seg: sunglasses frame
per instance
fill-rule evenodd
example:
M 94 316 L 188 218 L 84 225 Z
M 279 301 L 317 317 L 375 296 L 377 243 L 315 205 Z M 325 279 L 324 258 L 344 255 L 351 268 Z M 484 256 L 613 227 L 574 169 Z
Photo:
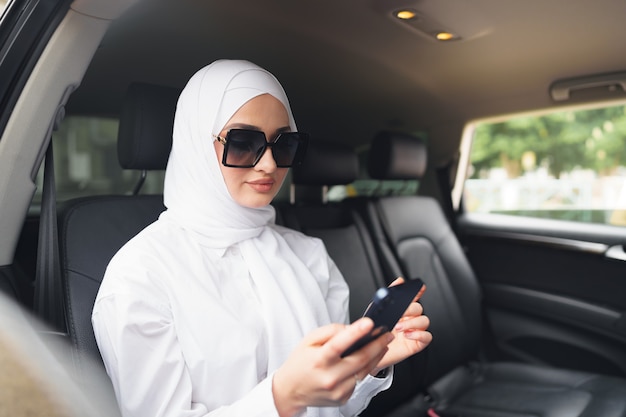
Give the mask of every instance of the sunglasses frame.
M 285 132 L 279 133 L 277 137 L 272 142 L 268 142 L 264 132 L 248 129 L 230 129 L 224 137 L 216 135 L 213 135 L 217 141 L 221 143 L 224 147 L 224 150 L 222 158 L 222 164 L 227 167 L 236 168 L 252 168 L 257 165 L 264 155 L 268 148 L 272 148 L 272 157 L 278 168 L 289 168 L 295 165 L 301 164 L 304 158 L 308 146 L 309 136 L 307 133 L 301 132 Z M 262 151 L 257 156 L 252 164 L 240 165 L 230 164 L 226 162 L 230 147 L 229 136 L 233 132 L 253 132 L 258 135 L 259 133 L 263 135 L 264 139 L 264 143 Z M 273 148 L 282 136 L 289 135 L 292 134 L 298 134 L 298 145 L 292 163 L 288 165 L 282 164 L 278 164 L 275 157 Z

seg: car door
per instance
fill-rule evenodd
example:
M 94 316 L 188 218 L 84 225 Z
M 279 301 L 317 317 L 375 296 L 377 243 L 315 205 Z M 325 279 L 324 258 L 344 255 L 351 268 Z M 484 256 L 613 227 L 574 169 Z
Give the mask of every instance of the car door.
M 486 318 L 492 338 L 492 353 L 500 358 L 520 360 L 622 376 L 626 375 L 626 172 L 623 156 L 626 146 L 624 105 L 577 111 L 565 110 L 552 115 L 524 116 L 499 122 L 477 123 L 466 131 L 466 140 L 473 140 L 469 178 L 463 180 L 463 212 L 458 219 L 459 236 L 483 289 Z

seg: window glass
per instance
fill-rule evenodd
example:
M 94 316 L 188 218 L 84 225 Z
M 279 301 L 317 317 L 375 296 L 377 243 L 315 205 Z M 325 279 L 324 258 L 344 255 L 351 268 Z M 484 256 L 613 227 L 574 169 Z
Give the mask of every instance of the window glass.
M 360 196 L 374 196 L 381 197 L 383 196 L 416 195 L 419 184 L 419 180 L 400 180 L 396 181 L 386 180 L 385 181 L 368 179 L 359 179 L 348 185 L 336 185 L 329 188 L 327 197 L 329 201 L 340 201 L 346 198 Z
M 90 116 L 67 116 L 53 135 L 55 174 L 57 201 L 63 201 L 78 197 L 102 194 L 130 194 L 140 179 L 141 172 L 131 170 L 123 170 L 118 163 L 117 146 L 118 120 L 113 118 L 106 118 Z M 382 181 L 369 179 L 365 171 L 366 153 L 360 153 L 361 174 L 353 184 L 330 187 L 327 198 L 331 201 L 340 201 L 347 197 L 360 196 L 410 195 L 417 194 L 418 180 L 396 181 Z M 141 189 L 140 194 L 158 194 L 163 192 L 164 171 L 149 171 Z M 40 203 L 43 183 L 43 163 L 36 178 L 37 188 L 33 203 Z M 290 178 L 287 178 L 276 200 L 288 201 Z
M 348 185 L 338 185 L 330 187 L 328 193 L 328 201 L 340 201 L 348 197 L 363 196 L 375 196 L 380 197 L 385 196 L 416 195 L 419 184 L 419 180 L 381 180 L 371 179 L 367 172 L 367 160 L 369 150 L 358 152 L 360 173 L 357 180 Z M 423 139 L 426 135 L 420 134 Z
M 477 123 L 474 127 L 468 178 L 465 182 L 463 196 L 465 209 L 469 212 L 496 213 L 626 226 L 626 106 L 621 105 L 594 109 L 561 111 L 546 115 L 517 117 L 495 123 Z
M 359 179 L 354 182 L 346 186 L 334 186 L 329 189 L 328 197 L 329 201 L 339 201 L 345 198 L 357 196 L 384 196 L 413 195 L 417 194 L 419 180 L 385 180 L 385 181 L 369 179 Z
M 140 172 L 132 170 L 123 170 L 118 163 L 117 152 L 118 119 L 81 116 L 71 116 L 64 119 L 58 130 L 53 133 L 54 158 L 57 199 L 61 201 L 82 196 L 101 194 L 130 194 L 140 179 Z M 154 172 L 150 171 L 147 176 L 140 193 L 145 194 L 162 193 L 164 175 L 163 171 Z M 37 178 L 37 191 L 34 201 L 40 201 L 43 181 L 43 167 L 39 171 Z

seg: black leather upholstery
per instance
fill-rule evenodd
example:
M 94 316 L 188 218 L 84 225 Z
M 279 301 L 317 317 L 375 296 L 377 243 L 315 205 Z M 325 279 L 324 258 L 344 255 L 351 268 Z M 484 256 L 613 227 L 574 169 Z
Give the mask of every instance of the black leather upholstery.
M 376 202 L 378 212 L 384 221 L 387 239 L 397 256 L 407 278 L 422 278 L 426 284 L 427 290 L 422 302 L 431 319 L 431 331 L 435 337 L 430 348 L 427 375 L 431 381 L 453 368 L 476 358 L 480 347 L 481 327 L 481 290 L 461 247 L 436 201 L 426 197 L 384 197 Z
M 427 161 L 426 145 L 418 138 L 408 134 L 388 131 L 384 131 L 375 136 L 371 144 L 369 152 L 377 157 L 368 159 L 368 172 L 371 178 L 376 179 L 388 180 L 399 179 L 413 179 L 422 177 L 426 169 Z
M 274 204 L 286 226 L 323 240 L 329 253 L 345 276 L 351 289 L 350 308 L 351 317 L 360 317 L 374 292 L 380 285 L 384 285 L 373 245 L 366 238 L 364 224 L 349 208 L 340 203 L 323 203 L 320 198 L 316 203 L 309 200 L 292 204 Z M 311 141 L 305 160 L 301 165 L 292 168 L 293 185 L 298 186 L 317 186 L 349 184 L 355 180 L 358 174 L 358 157 L 352 150 L 335 144 L 323 141 Z
M 296 185 L 305 185 L 324 186 L 349 184 L 357 179 L 359 172 L 358 158 L 352 149 L 346 146 L 330 142 L 318 140 L 311 140 L 305 157 L 302 163 L 292 169 L 292 182 Z
M 172 143 L 173 123 L 176 104 L 180 91 L 176 89 L 167 87 L 140 83 L 132 83 L 129 87 L 125 97 L 120 117 L 118 136 L 118 157 L 121 167 L 125 169 L 142 170 L 165 170 Z
M 359 202 L 360 211 L 365 213 L 372 232 L 381 234 L 375 241 L 388 257 L 393 253 L 407 277 L 420 277 L 427 283 L 427 290 L 421 301 L 430 320 L 433 341 L 428 350 L 425 378 L 426 388 L 433 397 L 439 416 L 496 416 L 500 417 L 525 416 L 577 417 L 588 416 L 626 416 L 626 380 L 581 372 L 520 363 L 493 363 L 479 360 L 481 329 L 481 292 L 479 284 L 437 201 L 429 197 L 408 196 L 404 197 L 383 197 Z M 425 166 L 425 146 L 418 140 L 398 139 L 392 134 L 381 134 L 375 139 L 376 151 L 370 153 L 370 173 L 383 180 L 386 172 L 392 179 L 414 179 L 420 176 L 410 174 L 408 156 L 416 158 L 414 174 L 422 173 Z M 410 413 L 411 403 L 403 407 L 406 413 Z M 398 158 L 402 161 L 386 161 L 385 158 Z
M 587 373 L 519 363 L 490 363 L 479 368 L 458 368 L 442 382 L 434 397 L 439 400 L 438 412 L 442 416 L 487 417 L 534 416 L 561 417 L 603 417 L 610 416 L 623 417 L 626 413 L 626 383 L 623 379 Z
M 90 197 L 73 200 L 61 206 L 59 211 L 60 217 L 59 232 L 61 261 L 66 303 L 66 315 L 68 326 L 68 334 L 73 345 L 80 354 L 87 354 L 99 359 L 99 354 L 91 324 L 91 311 L 108 262 L 123 245 L 146 226 L 156 220 L 158 216 L 164 209 L 162 195 L 144 195 L 142 196 L 110 196 Z
M 101 361 L 91 324 L 91 313 L 96 296 L 107 265 L 119 248 L 145 227 L 157 219 L 164 208 L 162 195 L 108 195 L 79 198 L 61 204 L 58 211 L 59 227 L 59 247 L 63 288 L 65 295 L 64 305 L 68 335 L 75 351 L 78 375 L 82 374 L 83 354 L 94 357 Z M 176 90 L 165 87 L 142 84 L 134 84 L 129 89 L 121 116 L 118 140 L 118 155 L 124 168 L 139 170 L 164 169 L 171 147 L 172 128 L 177 96 Z
M 287 226 L 322 239 L 330 255 L 341 271 L 350 288 L 350 316 L 353 321 L 360 317 L 370 302 L 375 290 L 386 285 L 380 263 L 371 237 L 361 216 L 347 201 L 335 203 L 313 202 L 308 200 L 289 205 L 277 205 Z M 354 151 L 338 144 L 321 141 L 311 141 L 304 164 L 293 168 L 293 182 L 296 187 L 307 186 L 319 186 L 349 184 L 357 178 L 359 171 L 358 157 Z M 365 417 L 381 416 L 396 405 L 419 397 L 423 398 L 419 378 L 424 357 L 417 356 L 395 367 L 394 382 L 391 388 L 375 397 L 367 408 L 361 415 Z

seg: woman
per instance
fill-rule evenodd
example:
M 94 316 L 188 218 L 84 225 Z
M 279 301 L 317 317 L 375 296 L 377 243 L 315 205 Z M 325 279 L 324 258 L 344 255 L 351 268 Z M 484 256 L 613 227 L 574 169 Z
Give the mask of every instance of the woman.
M 390 386 L 393 372 L 381 372 L 429 344 L 428 321 L 417 302 L 409 307 L 402 322 L 406 331 L 395 338 L 390 332 L 343 359 L 341 353 L 374 326 L 370 319 L 361 319 L 347 326 L 348 287 L 320 240 L 274 225 L 275 210 L 269 204 L 280 188 L 289 167 L 300 158 L 307 135 L 298 134 L 286 95 L 278 81 L 268 72 L 250 62 L 219 60 L 197 72 L 190 80 L 179 98 L 174 125 L 173 144 L 166 172 L 164 199 L 167 210 L 152 224 L 123 247 L 110 263 L 95 303 L 92 319 L 99 347 L 124 416 L 352 416 L 364 409 L 372 396 Z

